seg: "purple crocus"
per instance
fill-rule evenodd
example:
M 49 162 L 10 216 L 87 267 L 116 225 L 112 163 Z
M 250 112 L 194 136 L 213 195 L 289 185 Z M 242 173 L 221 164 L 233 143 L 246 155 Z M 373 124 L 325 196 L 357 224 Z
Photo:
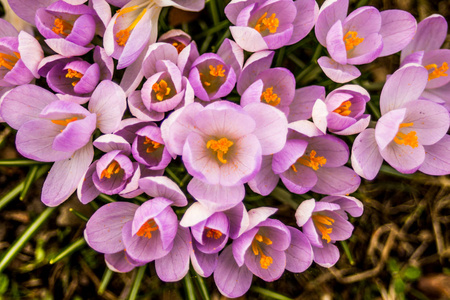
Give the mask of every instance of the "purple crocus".
M 412 173 L 419 169 L 426 157 L 426 152 L 424 146 L 430 146 L 440 141 L 448 131 L 450 122 L 448 111 L 441 105 L 425 100 L 418 100 L 428 83 L 428 72 L 423 66 L 415 64 L 408 64 L 393 73 L 387 80 L 382 90 L 380 99 L 381 117 L 377 122 L 375 129 L 367 129 L 360 133 L 353 144 L 352 155 L 352 166 L 359 175 L 370 180 L 376 176 L 382 163 L 383 159 L 401 173 Z
M 317 202 L 313 199 L 303 201 L 298 208 L 295 214 L 297 225 L 302 228 L 304 234 L 308 239 L 311 244 L 314 255 L 314 261 L 321 266 L 328 268 L 334 265 L 339 260 L 339 250 L 334 244 L 335 241 L 342 241 L 351 237 L 354 227 L 348 220 L 346 212 L 355 217 L 361 216 L 363 212 L 363 205 L 358 199 L 348 196 L 327 196 Z
M 274 213 L 277 209 L 266 207 L 260 207 L 249 211 L 249 225 L 246 230 L 241 236 L 234 240 L 232 244 L 223 250 L 219 257 L 218 263 L 214 273 L 214 280 L 220 292 L 225 296 L 235 298 L 243 295 L 250 287 L 253 275 L 261 278 L 266 281 L 273 281 L 280 278 L 286 268 L 296 272 L 302 272 L 308 268 L 312 261 L 312 254 L 311 247 L 307 239 L 296 229 L 287 227 L 281 222 L 277 220 L 267 218 Z M 291 237 L 291 231 L 294 232 L 294 238 Z
M 336 82 L 343 83 L 348 82 L 360 76 L 360 71 L 353 65 L 358 65 L 370 63 L 378 57 L 386 56 L 402 50 L 413 38 L 417 25 L 415 18 L 409 12 L 398 10 L 388 10 L 380 12 L 374 7 L 367 6 L 358 8 L 347 16 L 349 0 L 326 0 L 320 9 L 315 29 L 315 33 L 318 40 L 328 51 L 331 57 L 322 57 L 318 59 L 318 64 L 329 78 Z
M 174 155 L 181 155 L 187 170 L 194 177 L 188 185 L 188 191 L 200 202 L 212 210 L 220 211 L 233 207 L 243 199 L 245 193 L 244 184 L 255 176 L 259 170 L 262 156 L 278 152 L 284 146 L 287 129 L 287 121 L 285 115 L 280 111 L 269 105 L 258 103 L 251 103 L 243 108 L 228 101 L 217 101 L 204 107 L 198 103 L 193 103 L 172 113 L 163 123 L 161 128 L 163 139 L 170 153 Z
M 231 34 L 238 45 L 246 51 L 253 52 L 270 49 L 276 49 L 296 43 L 305 37 L 310 31 L 314 25 L 318 14 L 318 4 L 313 0 L 255 0 L 249 1 L 233 0 L 226 6 L 225 11 L 226 16 L 235 26 L 230 27 Z
M 325 101 L 318 99 L 315 104 L 312 111 L 312 117 L 315 124 L 323 133 L 326 133 L 327 127 L 333 134 L 344 135 L 350 135 L 359 133 L 369 125 L 370 119 L 370 115 L 364 113 L 366 104 L 370 99 L 369 93 L 362 87 L 355 85 L 345 85 L 333 91 L 326 97 Z

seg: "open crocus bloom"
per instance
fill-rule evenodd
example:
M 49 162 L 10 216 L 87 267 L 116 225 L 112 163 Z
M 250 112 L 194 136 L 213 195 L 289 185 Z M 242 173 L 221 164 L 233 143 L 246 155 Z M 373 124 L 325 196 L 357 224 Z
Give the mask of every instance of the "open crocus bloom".
M 287 120 L 283 113 L 272 106 L 260 103 L 252 103 L 243 108 L 228 101 L 218 101 L 204 107 L 198 103 L 193 103 L 172 113 L 162 124 L 162 135 L 169 152 L 175 155 L 181 155 L 187 170 L 194 177 L 188 185 L 189 192 L 199 201 L 210 209 L 218 211 L 227 209 L 234 206 L 243 199 L 245 192 L 243 184 L 253 178 L 260 169 L 261 156 L 278 152 L 284 145 L 287 132 Z
M 323 46 L 327 48 L 331 58 L 325 57 L 319 58 L 318 63 L 326 75 L 335 82 L 344 83 L 352 80 L 360 76 L 360 72 L 354 65 L 370 63 L 378 57 L 386 56 L 402 50 L 413 38 L 417 25 L 415 18 L 410 13 L 399 10 L 388 10 L 380 13 L 375 7 L 360 7 L 347 16 L 348 0 L 328 0 L 321 6 L 315 29 L 316 37 Z
M 366 129 L 357 137 L 353 145 L 352 158 L 352 166 L 359 175 L 367 179 L 374 179 L 382 163 L 383 159 L 401 173 L 412 173 L 419 169 L 425 159 L 426 153 L 424 146 L 430 146 L 440 141 L 448 131 L 450 121 L 448 111 L 442 106 L 433 102 L 424 100 L 418 100 L 428 83 L 429 73 L 423 66 L 415 64 L 408 64 L 393 73 L 387 80 L 381 94 L 380 103 L 382 116 L 378 121 L 375 129 Z M 439 160 L 436 160 L 435 168 L 439 169 Z M 430 171 L 431 164 L 427 167 Z

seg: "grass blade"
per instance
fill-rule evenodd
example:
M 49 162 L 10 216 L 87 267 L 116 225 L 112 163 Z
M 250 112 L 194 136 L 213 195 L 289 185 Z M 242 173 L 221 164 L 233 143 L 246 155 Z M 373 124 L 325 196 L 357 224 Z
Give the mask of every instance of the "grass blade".
M 129 300 L 135 300 L 137 296 L 139 289 L 140 286 L 145 273 L 145 270 L 147 265 L 143 265 L 145 266 L 142 266 L 137 269 L 137 273 L 132 286 L 129 297 Z
M 35 165 L 31 167 L 28 173 L 26 179 L 25 177 L 24 185 L 19 197 L 19 200 L 23 201 L 30 188 L 33 182 L 35 181 L 37 172 L 39 168 L 39 166 Z
M 53 264 L 72 254 L 74 252 L 80 249 L 86 245 L 86 240 L 85 242 L 84 238 L 81 238 L 79 239 L 70 245 L 57 255 L 55 258 L 51 259 L 49 263 L 52 264 Z
M 101 283 L 97 291 L 98 295 L 102 295 L 105 291 L 111 279 L 114 272 L 108 268 L 106 268 L 102 278 Z

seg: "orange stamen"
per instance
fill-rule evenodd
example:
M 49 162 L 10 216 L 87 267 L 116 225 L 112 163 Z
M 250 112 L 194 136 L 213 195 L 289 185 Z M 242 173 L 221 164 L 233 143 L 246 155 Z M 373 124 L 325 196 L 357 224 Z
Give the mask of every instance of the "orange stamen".
M 329 234 L 331 234 L 333 229 L 331 227 L 329 228 L 325 226 L 330 226 L 336 221 L 330 217 L 319 214 L 312 215 L 312 217 L 314 223 L 317 228 L 322 234 L 322 239 L 325 239 L 328 244 L 331 240 Z
M 52 30 L 54 33 L 63 35 L 67 37 L 70 33 L 73 27 L 73 25 L 62 19 L 56 18 L 54 22 L 54 26 L 52 29 Z M 68 30 L 68 34 L 67 32 Z
M 279 21 L 276 17 L 276 14 L 274 13 L 268 18 L 266 18 L 267 14 L 267 12 L 265 12 L 258 20 L 254 28 L 260 33 L 266 31 L 264 30 L 269 30 L 270 33 L 276 33 L 277 29 L 279 25 Z
M 317 153 L 316 152 L 315 150 L 311 150 L 309 157 L 307 154 L 306 154 L 301 157 L 297 160 L 297 162 L 308 167 L 310 167 L 314 170 L 318 170 L 320 164 L 320 168 L 321 167 L 326 164 L 326 158 L 322 156 L 315 157 Z M 297 171 L 294 166 L 293 168 L 296 173 Z
M 146 223 L 144 223 L 136 234 L 141 237 L 143 236 L 148 238 L 149 240 L 152 236 L 152 232 L 158 230 L 159 228 L 155 221 L 153 219 L 149 219 Z
M 266 101 L 266 103 L 272 106 L 275 106 L 279 104 L 281 100 L 278 96 L 278 95 L 273 93 L 273 87 L 269 87 L 262 93 L 261 97 L 261 101 Z
M 209 64 L 210 74 L 214 77 L 224 77 L 225 75 L 225 69 L 223 69 L 223 65 L 217 65 L 217 69 L 213 67 L 215 66 L 210 65 Z
M 15 65 L 20 58 L 20 54 L 15 52 L 14 53 L 15 56 L 14 56 L 3 53 L 0 53 L 0 67 L 4 67 L 9 70 L 12 70 Z
M 116 162 L 118 161 L 113 160 L 108 166 L 107 168 L 103 170 L 101 174 L 100 179 L 102 179 L 105 177 L 109 179 L 113 174 L 118 174 L 121 169 L 120 165 Z
M 346 116 L 350 115 L 351 111 L 350 108 L 352 103 L 350 102 L 352 101 L 344 101 L 339 107 L 332 112 L 334 112 L 341 115 L 342 116 Z
M 348 51 L 352 49 L 364 41 L 364 38 L 361 38 L 357 37 L 357 32 L 353 31 L 348 31 L 344 37 L 343 38 L 343 39 L 345 43 L 346 50 Z
M 252 250 L 255 256 L 260 255 L 261 255 L 260 264 L 263 269 L 268 269 L 268 268 L 273 262 L 273 261 L 272 257 L 268 256 L 266 256 L 263 252 L 261 247 L 258 243 L 263 243 L 267 245 L 271 245 L 272 241 L 268 238 L 259 234 L 256 234 L 254 239 L 251 244 Z
M 172 45 L 176 48 L 178 53 L 179 53 L 186 47 L 183 43 L 173 42 Z
M 83 76 L 83 74 L 69 68 L 67 71 L 67 74 L 64 76 L 67 78 L 77 78 L 81 79 Z M 80 80 L 76 80 L 72 82 L 72 86 L 75 86 L 79 81 Z
M 145 137 L 144 145 L 149 145 L 146 150 L 147 153 L 152 153 L 162 146 L 163 145 L 159 143 L 155 141 L 154 141 L 147 137 Z
M 400 145 L 407 145 L 413 148 L 419 147 L 418 146 L 418 138 L 415 131 L 410 131 L 410 132 L 406 134 L 401 132 L 400 131 L 401 128 L 410 127 L 414 125 L 413 121 L 410 123 L 401 123 L 399 126 L 399 130 L 394 138 L 394 142 L 395 142 Z
M 434 69 L 428 76 L 428 81 L 438 78 L 442 76 L 446 77 L 449 74 L 445 73 L 449 68 L 447 62 L 443 62 L 442 66 L 438 68 L 436 64 L 431 64 L 424 67 L 428 70 Z
M 169 95 L 171 91 L 171 90 L 168 86 L 166 81 L 162 80 L 158 83 L 154 83 L 152 87 L 153 91 L 156 93 L 156 97 L 158 101 L 160 101 L 164 100 L 164 97 Z
M 234 143 L 226 138 L 222 138 L 217 141 L 212 139 L 208 141 L 206 145 L 207 149 L 211 149 L 217 152 L 217 157 L 220 162 L 224 164 L 227 163 L 227 160 L 223 158 L 223 155 L 227 153 L 229 149 Z
M 207 230 L 206 236 L 209 238 L 213 238 L 217 240 L 218 239 L 222 236 L 222 233 L 218 230 L 207 228 L 208 232 Z
M 79 119 L 77 117 L 73 117 L 73 118 L 62 120 L 51 120 L 52 123 L 59 125 L 66 126 L 70 123 L 75 121 Z
M 121 30 L 116 33 L 116 41 L 119 46 L 125 46 L 126 43 L 129 37 L 131 32 L 136 26 L 145 14 L 147 10 L 145 7 L 140 14 L 137 17 L 131 24 L 130 26 L 125 29 Z M 118 13 L 118 17 L 120 17 L 127 13 L 128 13 L 137 9 L 139 7 L 137 6 L 133 6 L 131 7 L 125 8 L 117 11 Z

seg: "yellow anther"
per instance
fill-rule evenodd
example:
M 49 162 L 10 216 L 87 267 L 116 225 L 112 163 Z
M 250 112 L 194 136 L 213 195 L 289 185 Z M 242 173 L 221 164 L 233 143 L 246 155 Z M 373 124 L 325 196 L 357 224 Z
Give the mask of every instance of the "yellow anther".
M 272 106 L 275 106 L 279 104 L 281 100 L 278 96 L 278 95 L 273 93 L 273 87 L 268 87 L 261 95 L 261 101 L 266 101 L 266 103 Z
M 276 33 L 277 29 L 279 25 L 279 21 L 276 17 L 276 14 L 274 13 L 268 18 L 266 18 L 267 14 L 267 12 L 265 12 L 258 20 L 254 28 L 260 33 L 266 31 L 264 30 L 269 30 L 270 33 Z
M 350 108 L 352 103 L 350 102 L 352 101 L 344 101 L 339 107 L 332 112 L 334 112 L 341 115 L 342 116 L 346 116 L 350 115 L 351 111 Z
M 272 241 L 268 238 L 259 234 L 256 234 L 255 237 L 255 239 L 259 242 L 265 243 L 267 245 L 271 245 L 272 243 Z
M 218 230 L 207 228 L 208 232 L 207 230 L 206 236 L 209 238 L 213 238 L 217 240 L 218 239 L 222 236 L 222 233 Z
M 12 70 L 15 65 L 20 58 L 20 57 L 19 53 L 14 52 L 14 56 L 3 53 L 0 53 L 0 68 L 3 67 L 4 67 L 9 70 Z
M 159 143 L 155 141 L 154 141 L 147 137 L 145 137 L 144 144 L 145 145 L 149 145 L 146 150 L 147 153 L 152 153 L 162 146 L 163 145 Z
M 438 78 L 442 76 L 447 76 L 449 75 L 445 72 L 449 69 L 447 62 L 443 62 L 443 64 L 438 68 L 439 67 L 435 64 L 431 64 L 424 67 L 428 70 L 434 69 L 428 76 L 428 81 Z
M 116 33 L 116 41 L 119 46 L 125 46 L 126 43 L 129 37 L 131 32 L 136 26 L 145 14 L 147 10 L 146 8 L 142 10 L 142 11 L 132 23 L 130 26 L 125 29 L 121 30 Z M 118 11 L 119 17 L 126 13 L 130 12 L 135 10 L 137 6 L 133 7 L 129 7 Z
M 62 120 L 51 120 L 51 122 L 57 125 L 67 126 L 68 124 L 77 120 L 79 119 L 77 117 L 73 117 L 73 118 Z
M 254 239 L 251 244 L 252 250 L 255 256 L 260 255 L 261 255 L 260 264 L 263 269 L 267 269 L 273 262 L 273 261 L 272 257 L 268 256 L 266 256 L 263 252 L 259 243 L 260 242 L 264 243 L 264 244 L 268 245 L 272 244 L 272 241 L 266 237 L 263 236 L 259 234 L 256 234 Z
M 121 168 L 118 162 L 114 160 L 108 165 L 108 167 L 103 170 L 101 174 L 100 179 L 102 179 L 105 177 L 109 179 L 113 174 L 116 174 L 120 172 Z
M 53 32 L 57 34 L 62 34 L 60 35 L 68 36 L 73 27 L 73 25 L 62 19 L 56 18 L 54 22 L 54 26 L 52 29 Z
M 314 224 L 318 230 L 322 233 L 322 239 L 325 239 L 328 244 L 331 240 L 329 234 L 331 234 L 333 229 L 331 227 L 329 228 L 325 226 L 331 226 L 335 221 L 334 219 L 328 216 L 323 215 L 319 214 L 316 214 L 311 216 Z
M 345 45 L 347 51 L 352 49 L 364 41 L 364 38 L 357 37 L 357 32 L 353 31 L 350 31 L 346 33 L 346 34 L 343 38 Z
M 224 77 L 225 75 L 225 69 L 223 69 L 223 65 L 217 65 L 217 69 L 213 67 L 215 66 L 210 65 L 209 64 L 210 74 L 214 77 Z
M 410 131 L 410 132 L 406 134 L 400 131 L 401 128 L 410 127 L 414 125 L 413 121 L 410 123 L 401 123 L 399 126 L 399 130 L 394 138 L 394 142 L 395 142 L 400 145 L 407 145 L 413 148 L 419 147 L 418 146 L 418 138 L 415 131 Z
M 217 156 L 218 160 L 222 163 L 227 163 L 227 160 L 223 158 L 223 155 L 227 153 L 229 149 L 234 143 L 226 138 L 222 138 L 217 141 L 213 139 L 209 140 L 206 145 L 207 149 L 211 149 L 217 152 Z
M 183 43 L 173 42 L 172 45 L 176 48 L 178 53 L 179 53 L 186 47 Z
M 83 76 L 83 74 L 69 68 L 65 77 L 68 78 L 77 78 L 81 79 Z M 79 81 L 80 80 L 76 80 L 72 82 L 72 86 L 75 86 Z
M 164 80 L 162 80 L 158 83 L 154 83 L 152 87 L 153 91 L 156 93 L 156 97 L 158 101 L 160 101 L 164 100 L 164 97 L 169 95 L 171 91 L 171 90 L 168 86 L 166 81 Z
M 315 150 L 311 150 L 309 156 L 306 154 L 301 157 L 297 160 L 297 162 L 308 167 L 310 167 L 314 170 L 318 170 L 320 165 L 320 167 L 321 167 L 326 164 L 326 158 L 322 156 L 315 157 L 317 153 L 316 152 Z M 296 169 L 293 170 L 296 171 Z
M 146 223 L 144 223 L 136 234 L 136 235 L 141 237 L 143 236 L 149 239 L 152 237 L 152 232 L 158 230 L 159 228 L 156 223 L 153 219 L 149 219 Z

